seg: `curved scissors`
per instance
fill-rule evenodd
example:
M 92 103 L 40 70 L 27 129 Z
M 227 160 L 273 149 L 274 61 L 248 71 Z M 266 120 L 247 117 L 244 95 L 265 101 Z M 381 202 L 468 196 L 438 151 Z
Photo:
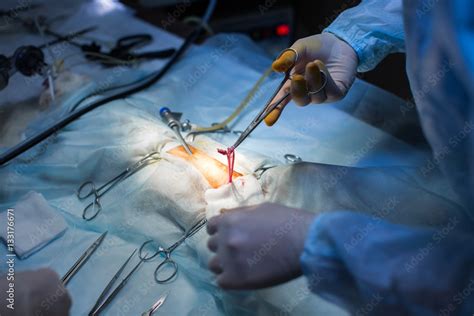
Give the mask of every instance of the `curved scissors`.
M 154 240 L 148 240 L 142 244 L 139 250 L 139 256 L 141 260 L 145 261 L 149 261 L 159 255 L 163 255 L 164 259 L 157 267 L 154 273 L 154 277 L 157 283 L 161 284 L 169 281 L 177 275 L 178 269 L 178 265 L 171 257 L 172 252 L 184 242 L 188 238 L 192 236 L 198 232 L 202 227 L 206 225 L 208 219 L 204 218 L 195 223 L 189 230 L 188 229 L 185 233 L 181 238 L 168 248 L 164 248 L 156 243 Z M 161 270 L 167 266 L 171 268 L 173 272 L 167 277 L 160 279 L 159 275 Z M 144 253 L 145 247 L 150 244 L 155 245 L 156 249 L 153 253 Z
M 127 168 L 122 172 L 101 186 L 97 188 L 93 181 L 86 181 L 80 186 L 77 192 L 77 196 L 81 201 L 92 196 L 93 196 L 93 201 L 84 208 L 82 216 L 83 219 L 89 221 L 93 219 L 101 212 L 102 208 L 100 198 L 113 188 L 119 183 L 149 164 L 160 159 L 159 152 L 152 152 L 137 162 Z

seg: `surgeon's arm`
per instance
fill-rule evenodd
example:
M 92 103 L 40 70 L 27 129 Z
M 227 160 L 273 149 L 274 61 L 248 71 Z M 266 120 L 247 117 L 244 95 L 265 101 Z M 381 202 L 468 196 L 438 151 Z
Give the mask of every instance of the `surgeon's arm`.
M 462 220 L 455 216 L 443 227 L 436 229 L 417 229 L 391 224 L 382 220 L 369 217 L 352 212 L 332 212 L 323 214 L 317 217 L 310 228 L 301 260 L 303 273 L 307 276 L 310 288 L 315 293 L 328 300 L 346 308 L 354 315 L 470 315 L 474 312 L 474 243 L 474 235 L 461 232 Z
M 359 61 L 357 71 L 364 72 L 374 69 L 389 53 L 402 52 L 405 50 L 405 37 L 403 23 L 402 0 L 364 0 L 360 5 L 342 12 L 334 22 L 327 28 L 324 31 L 335 35 L 346 42 L 356 51 Z

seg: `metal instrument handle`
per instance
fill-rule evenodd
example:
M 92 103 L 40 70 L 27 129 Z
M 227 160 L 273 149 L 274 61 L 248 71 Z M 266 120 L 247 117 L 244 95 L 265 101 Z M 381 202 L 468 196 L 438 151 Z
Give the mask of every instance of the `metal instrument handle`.
M 84 208 L 82 216 L 83 219 L 87 221 L 91 221 L 92 220 L 101 212 L 102 208 L 99 197 L 97 195 L 92 202 Z M 88 214 L 91 214 L 89 217 Z M 91 208 L 92 210 L 92 211 L 90 210 Z
M 91 181 L 86 181 L 78 188 L 76 196 L 81 200 L 85 199 L 89 197 L 93 194 L 97 196 L 97 191 L 95 187 L 95 184 Z M 89 191 L 88 190 L 86 194 L 83 194 L 84 191 L 87 186 L 89 186 L 91 187 Z
M 167 258 L 160 263 L 155 270 L 154 275 L 155 281 L 160 284 L 166 283 L 175 277 L 178 271 L 178 266 L 176 262 L 170 258 L 169 254 L 168 252 Z M 173 271 L 168 277 L 160 279 L 159 277 L 160 271 L 161 270 L 167 266 L 171 266 L 173 270 Z
M 165 253 L 166 256 L 167 251 L 168 250 L 166 250 L 155 242 L 155 241 L 151 239 L 143 243 L 139 249 L 139 253 L 138 251 L 139 257 L 140 259 L 146 262 L 151 260 L 161 253 Z M 150 257 L 147 252 L 144 255 L 144 250 L 146 245 L 151 243 L 155 243 L 157 245 L 157 249 Z

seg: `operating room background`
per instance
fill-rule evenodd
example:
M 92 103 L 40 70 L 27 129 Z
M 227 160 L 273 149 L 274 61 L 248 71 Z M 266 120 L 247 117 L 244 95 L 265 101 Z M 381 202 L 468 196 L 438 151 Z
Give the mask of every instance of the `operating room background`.
M 116 190 L 104 200 L 106 208 L 92 225 L 83 222 L 80 213 L 85 206 L 77 198 L 76 191 L 81 182 L 92 177 L 102 183 L 150 150 L 157 141 L 156 127 L 161 126 L 156 111 L 160 106 L 169 106 L 191 118 L 193 123 L 208 124 L 225 117 L 245 96 L 264 70 L 272 60 L 244 36 L 227 34 L 211 37 L 200 46 L 192 47 L 188 58 L 183 58 L 161 83 L 145 93 L 105 106 L 82 118 L 47 141 L 44 147 L 38 147 L 27 154 L 26 159 L 14 161 L 1 171 L 3 208 L 19 199 L 22 193 L 32 190 L 40 192 L 69 220 L 70 228 L 64 237 L 24 262 L 19 262 L 18 268 L 34 268 L 47 264 L 60 274 L 66 271 L 99 231 L 109 230 L 112 247 L 107 243 L 106 256 L 97 256 L 71 285 L 70 290 L 74 298 L 73 315 L 82 315 L 84 307 L 92 305 L 116 266 L 136 247 L 151 236 L 169 245 L 176 241 L 175 237 L 191 220 L 191 213 L 171 211 L 169 201 L 179 201 L 174 195 L 156 193 L 161 189 L 191 190 L 195 186 L 170 180 L 169 171 L 174 176 L 182 174 L 181 179 L 191 179 L 189 172 L 178 173 L 167 164 L 158 164 L 145 170 L 142 176 L 131 177 L 120 190 Z M 356 80 L 355 86 L 345 100 L 330 106 L 300 108 L 293 106 L 288 108 L 278 126 L 272 129 L 262 127 L 239 150 L 239 154 L 244 148 L 261 150 L 269 157 L 282 159 L 284 154 L 291 153 L 317 163 L 362 167 L 420 166 L 428 160 L 427 155 L 372 126 L 345 112 L 371 103 L 374 108 L 385 109 L 391 119 L 401 112 L 399 107 L 404 105 L 403 101 L 360 80 Z M 179 39 L 132 16 L 132 12 L 102 0 L 90 0 L 91 4 L 74 11 L 66 22 L 56 27 L 63 32 L 70 32 L 84 26 L 100 24 L 100 38 L 114 40 L 120 36 L 141 32 L 151 32 L 156 40 L 153 44 L 159 47 L 178 46 Z M 195 248 L 184 248 L 182 250 L 183 274 L 173 285 L 175 289 L 164 308 L 174 315 L 186 314 L 203 304 L 218 312 L 220 306 L 214 307 L 214 299 L 217 295 L 205 264 L 208 258 L 191 256 Z M 152 280 L 154 266 L 146 264 L 124 291 L 122 299 L 110 310 L 112 315 L 131 299 L 137 298 L 140 310 L 153 301 L 156 292 L 148 290 L 148 296 L 133 290 L 141 286 L 150 284 L 161 290 Z M 207 57 L 225 44 L 226 38 L 236 39 L 238 43 L 230 53 L 224 54 L 187 90 L 182 89 L 198 66 L 205 64 Z M 251 298 L 265 302 L 261 306 L 271 308 L 294 304 L 289 294 L 302 287 L 303 282 L 281 289 L 279 293 L 267 291 Z M 287 26 L 294 34 L 257 41 L 272 52 L 273 44 L 281 44 L 283 48 L 299 35 L 298 19 Z M 259 7 L 263 2 L 259 1 L 252 5 L 258 14 L 273 16 L 271 12 L 282 13 L 281 17 L 297 17 L 295 10 L 305 10 L 303 6 L 282 9 Z M 263 94 L 254 100 L 235 127 L 241 130 L 265 101 L 267 95 Z M 247 308 L 251 303 L 220 297 L 218 302 L 228 302 L 228 308 Z M 222 0 L 242 19 L 249 15 L 235 8 L 249 2 Z M 309 20 L 305 35 L 319 32 L 319 22 L 312 21 L 306 12 L 303 20 Z M 311 297 L 310 304 L 295 308 L 307 309 L 328 308 L 320 299 Z M 230 134 L 211 135 L 221 144 L 230 144 L 235 137 Z M 196 236 L 201 253 L 205 254 L 206 232 Z M 160 8 L 137 10 L 137 16 L 148 15 L 155 17 Z M 326 24 L 339 12 L 329 10 L 319 21 Z M 28 43 L 41 43 L 45 40 L 38 36 L 31 38 L 16 37 Z M 219 8 L 215 21 L 230 21 Z M 300 192 L 305 192 L 298 187 L 277 182 L 279 188 L 295 188 Z M 190 26 L 185 23 L 171 23 L 185 32 Z M 273 88 L 277 80 L 266 83 L 265 88 Z M 251 24 L 231 22 L 231 26 L 248 26 Z M 15 92 L 16 86 L 12 85 L 4 93 Z M 326 315 L 331 313 L 319 310 L 313 314 Z M 168 13 L 163 11 L 164 17 L 161 21 L 167 21 Z M 197 16 L 202 12 L 202 8 L 196 7 Z M 312 181 L 321 182 L 320 177 L 314 177 Z M 394 77 L 393 73 L 386 72 L 386 77 Z M 36 161 L 33 157 L 39 153 L 41 157 Z M 367 190 L 374 197 L 382 196 Z M 281 191 L 269 190 L 279 196 Z M 142 65 L 151 69 L 159 66 Z M 172 13 L 178 6 L 170 6 Z M 216 24 L 210 26 L 217 32 Z M 16 77 L 17 82 L 22 82 L 22 78 Z M 187 17 L 184 13 L 178 21 Z M 251 37 L 266 35 L 257 33 Z M 123 80 L 131 80 L 125 74 Z M 240 156 L 237 164 L 243 164 Z M 315 199 L 320 195 L 311 194 Z
M 296 39 L 320 33 L 343 11 L 359 4 L 362 0 L 327 0 L 315 1 L 293 0 L 247 0 L 231 1 L 227 0 L 219 2 L 210 26 L 216 33 L 223 32 L 241 32 L 246 33 L 266 48 L 269 53 L 275 55 L 280 51 L 293 43 Z M 360 78 L 395 94 L 405 100 L 411 100 L 412 96 L 405 70 L 405 54 L 398 53 L 391 55 L 372 71 L 359 75 Z M 134 8 L 137 12 L 137 16 L 159 26 L 163 26 L 163 18 L 179 15 L 179 4 L 183 6 L 189 11 L 201 12 L 205 5 L 205 1 L 178 0 L 122 0 L 122 2 Z M 173 33 L 183 36 L 192 30 L 192 26 L 181 23 L 179 17 L 167 29 Z
M 208 31 L 216 34 L 234 32 L 246 34 L 264 49 L 270 56 L 275 57 L 285 48 L 289 47 L 297 39 L 320 33 L 337 18 L 340 13 L 359 4 L 361 0 L 328 0 L 314 1 L 292 0 L 262 0 L 256 1 L 248 0 L 232 1 L 226 0 L 218 3 L 214 16 L 210 23 Z M 205 1 L 194 0 L 120 0 L 135 10 L 137 17 L 177 35 L 182 37 L 188 35 L 197 21 L 192 18 L 182 16 L 199 16 L 205 6 Z M 410 106 L 414 106 L 413 97 L 405 69 L 405 54 L 401 53 L 388 55 L 373 71 L 358 74 L 359 78 L 396 95 L 405 101 Z M 398 125 L 395 130 L 390 126 L 386 127 L 386 121 L 378 116 L 372 108 L 360 107 L 349 114 L 373 126 L 384 130 L 402 140 L 425 150 L 429 148 L 419 122 L 417 111 L 411 111 L 411 116 L 402 126 Z

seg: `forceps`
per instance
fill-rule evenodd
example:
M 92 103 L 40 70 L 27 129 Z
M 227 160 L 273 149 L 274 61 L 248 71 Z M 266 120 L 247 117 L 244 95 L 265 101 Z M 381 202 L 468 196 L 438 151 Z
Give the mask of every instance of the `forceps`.
M 169 281 L 177 274 L 178 270 L 178 265 L 171 257 L 172 252 L 184 242 L 188 238 L 192 236 L 198 232 L 202 227 L 206 225 L 208 219 L 204 218 L 195 223 L 189 230 L 188 229 L 182 237 L 171 246 L 167 248 L 164 248 L 156 243 L 154 240 L 148 240 L 142 244 L 139 250 L 139 256 L 141 260 L 146 261 L 150 261 L 158 255 L 163 255 L 164 259 L 157 267 L 154 273 L 154 277 L 157 283 L 161 284 Z M 162 279 L 159 278 L 159 274 L 162 269 L 167 266 L 171 266 L 173 270 L 170 276 Z M 144 253 L 145 248 L 148 244 L 152 244 L 153 242 L 157 249 L 149 255 L 148 253 Z
M 83 200 L 92 196 L 93 196 L 93 201 L 84 208 L 82 216 L 83 219 L 89 221 L 95 218 L 99 214 L 102 209 L 100 198 L 104 195 L 119 183 L 146 166 L 160 159 L 159 152 L 152 152 L 137 162 L 127 168 L 115 177 L 96 189 L 94 181 L 86 181 L 80 186 L 77 192 L 77 196 L 79 200 Z
M 287 48 L 281 52 L 279 57 L 277 59 L 281 57 L 285 52 L 290 51 L 294 52 L 296 56 L 293 62 L 285 73 L 285 75 L 283 79 L 277 88 L 264 107 L 252 121 L 249 125 L 240 136 L 231 148 L 233 149 L 237 148 L 264 119 L 274 110 L 286 99 L 292 94 L 288 92 L 274 103 L 271 103 L 281 89 L 288 80 L 291 80 L 291 72 L 295 66 L 298 60 L 299 56 L 298 52 L 292 48 Z M 327 82 L 326 74 L 322 71 L 320 71 L 323 82 L 322 86 L 316 91 L 309 92 L 311 94 L 316 94 L 323 90 L 326 86 Z
M 95 251 L 100 245 L 105 237 L 107 233 L 107 231 L 106 231 L 95 240 L 74 264 L 66 273 L 61 279 L 62 283 L 65 287 L 70 280 L 89 259 Z
M 100 295 L 95 304 L 92 308 L 88 315 L 91 316 L 99 315 L 112 301 L 126 284 L 134 273 L 141 265 L 145 261 L 140 260 L 125 277 L 110 294 L 106 298 L 106 296 L 116 281 L 120 276 L 127 265 L 136 252 L 136 248 L 115 274 L 106 286 Z

